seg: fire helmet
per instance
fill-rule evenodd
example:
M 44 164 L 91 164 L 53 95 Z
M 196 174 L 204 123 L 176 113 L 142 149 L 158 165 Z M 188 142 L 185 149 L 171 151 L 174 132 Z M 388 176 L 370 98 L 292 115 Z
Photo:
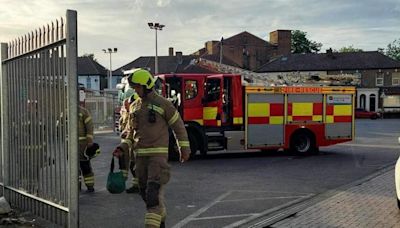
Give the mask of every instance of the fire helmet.
M 92 143 L 94 144 L 90 147 L 86 148 L 85 153 L 84 151 L 85 156 L 89 159 L 93 158 L 99 155 L 100 153 L 100 148 L 98 144 L 96 143 Z
M 131 84 L 135 84 L 145 86 L 147 90 L 148 89 L 152 89 L 153 88 L 155 84 L 155 80 L 153 76 L 149 71 L 139 68 L 137 69 L 136 69 L 130 74 L 128 78 L 128 82 Z

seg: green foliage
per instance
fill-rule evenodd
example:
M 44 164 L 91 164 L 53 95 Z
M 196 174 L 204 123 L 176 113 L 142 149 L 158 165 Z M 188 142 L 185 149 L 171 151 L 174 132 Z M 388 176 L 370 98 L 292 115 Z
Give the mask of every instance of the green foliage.
M 395 40 L 391 43 L 387 45 L 386 53 L 385 54 L 390 57 L 396 60 L 399 60 L 400 62 L 400 39 L 396 39 L 398 40 Z
M 83 57 L 87 57 L 97 62 L 97 60 L 95 58 L 93 53 L 87 54 L 89 53 L 86 53 L 81 56 Z
M 363 51 L 362 49 L 354 48 L 353 45 L 351 45 L 347 47 L 343 47 L 339 49 L 339 52 L 363 52 Z
M 308 33 L 298 30 L 293 30 L 292 33 L 292 40 L 291 47 L 292 53 L 316 53 L 321 50 L 322 44 L 315 41 L 310 40 L 306 37 Z

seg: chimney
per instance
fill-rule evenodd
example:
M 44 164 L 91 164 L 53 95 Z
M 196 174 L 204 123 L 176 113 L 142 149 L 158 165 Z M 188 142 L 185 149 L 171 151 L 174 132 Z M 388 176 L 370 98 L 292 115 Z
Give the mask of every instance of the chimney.
M 332 48 L 330 48 L 326 50 L 326 53 L 328 57 L 334 59 L 335 57 L 333 53 L 333 52 Z
M 270 44 L 278 46 L 277 47 L 277 55 L 289 55 L 291 52 L 291 30 L 275 30 L 277 31 L 270 32 L 270 38 L 269 40 Z
M 182 64 L 182 60 L 183 62 L 182 57 L 182 52 L 180 51 L 181 52 L 176 52 L 176 56 L 177 62 L 178 64 Z
M 174 51 L 173 47 L 169 47 L 169 56 L 173 56 L 174 55 Z

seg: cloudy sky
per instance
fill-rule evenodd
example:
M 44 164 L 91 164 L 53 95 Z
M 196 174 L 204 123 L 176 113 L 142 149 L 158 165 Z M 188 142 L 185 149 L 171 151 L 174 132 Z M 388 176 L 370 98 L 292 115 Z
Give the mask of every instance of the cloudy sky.
M 400 39 L 400 0 L 246 0 L 227 0 L 221 1 L 209 0 L 49 0 L 0 0 L 0 42 L 7 42 L 30 31 L 65 15 L 66 9 L 72 9 L 78 11 L 78 54 L 93 53 L 96 59 L 107 68 L 109 68 L 109 55 L 102 52 L 102 48 L 118 48 L 118 53 L 112 55 L 113 70 L 141 56 L 155 56 L 155 31 L 149 29 L 147 22 L 159 22 L 166 25 L 163 31 L 158 33 L 158 55 L 168 55 L 168 47 L 174 47 L 174 51 L 181 51 L 185 54 L 190 54 L 203 47 L 205 42 L 209 40 L 219 40 L 223 37 L 227 38 L 243 31 L 247 31 L 268 41 L 270 32 L 278 29 L 301 30 L 307 32 L 308 38 L 323 44 L 322 50 L 330 48 L 337 49 L 350 45 L 368 51 L 373 51 L 380 47 L 384 48 L 395 39 Z

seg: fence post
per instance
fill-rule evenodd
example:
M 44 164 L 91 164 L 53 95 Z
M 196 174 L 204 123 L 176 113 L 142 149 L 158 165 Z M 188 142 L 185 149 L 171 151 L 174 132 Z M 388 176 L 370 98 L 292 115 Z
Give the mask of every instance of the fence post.
M 8 110 L 7 103 L 8 95 L 7 72 L 6 65 L 2 62 L 8 58 L 8 45 L 5 43 L 1 43 L 1 80 L 0 78 L 1 84 L 0 86 L 1 90 L 1 117 L 0 115 L 1 121 L 1 156 L 2 178 L 3 185 L 2 188 L 2 194 L 6 197 L 5 185 L 6 187 L 9 183 L 8 170 L 9 170 L 8 153 L 7 154 L 8 148 L 9 137 L 8 126 Z
M 67 62 L 67 67 L 68 95 L 68 132 L 69 138 L 68 142 L 69 168 L 69 175 L 68 182 L 69 194 L 68 201 L 69 199 L 68 227 L 71 228 L 79 227 L 78 188 L 78 152 L 78 104 L 79 106 L 78 97 L 77 66 L 77 11 L 67 10 L 66 16 L 67 20 L 66 40 Z

